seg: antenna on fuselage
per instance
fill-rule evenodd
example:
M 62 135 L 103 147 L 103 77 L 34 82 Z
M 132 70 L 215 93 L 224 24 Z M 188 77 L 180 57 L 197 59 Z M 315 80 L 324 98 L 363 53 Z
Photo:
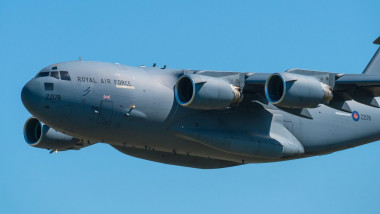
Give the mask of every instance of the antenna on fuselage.
M 160 69 L 166 69 L 166 65 L 165 65 Z
M 82 61 L 82 57 L 80 55 L 79 57 L 79 61 Z
M 151 67 L 156 67 L 157 63 L 153 63 L 153 66 Z

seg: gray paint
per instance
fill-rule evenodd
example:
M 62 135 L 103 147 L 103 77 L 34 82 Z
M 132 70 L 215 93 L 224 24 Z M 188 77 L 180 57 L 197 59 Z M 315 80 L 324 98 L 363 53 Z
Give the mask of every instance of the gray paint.
M 50 71 L 54 68 L 59 71 L 68 71 L 71 77 L 71 82 L 51 77 L 41 77 L 33 79 L 26 84 L 22 91 L 22 101 L 29 112 L 43 124 L 44 129 L 54 130 L 41 135 L 41 142 L 50 142 L 49 147 L 42 147 L 53 150 L 79 149 L 95 142 L 107 143 L 126 154 L 141 158 L 164 163 L 200 168 L 217 168 L 249 163 L 258 163 L 287 160 L 325 154 L 375 141 L 380 139 L 380 110 L 368 104 L 350 99 L 340 98 L 353 113 L 340 110 L 333 98 L 334 106 L 321 104 L 314 108 L 303 109 L 310 115 L 306 117 L 291 109 L 280 109 L 265 100 L 263 81 L 270 75 L 250 73 L 163 69 L 148 67 L 133 67 L 117 64 L 98 62 L 75 61 L 49 65 L 41 71 Z M 175 86 L 178 79 L 185 74 L 190 75 L 201 75 L 208 79 L 218 78 L 239 88 L 244 95 L 244 99 L 222 110 L 205 110 L 193 109 L 182 106 L 175 100 Z M 332 73 L 294 69 L 287 72 L 314 77 L 329 85 L 335 93 L 340 93 L 349 98 L 353 88 L 335 88 L 335 76 L 338 80 L 342 75 Z M 365 87 L 373 84 L 362 83 L 366 79 L 359 76 L 358 82 Z M 45 83 L 53 83 L 54 90 L 45 90 Z M 358 121 L 353 120 L 353 115 L 356 111 L 360 115 Z M 352 75 L 343 82 L 350 81 L 355 83 L 355 79 Z M 76 142 L 74 147 L 71 142 Z

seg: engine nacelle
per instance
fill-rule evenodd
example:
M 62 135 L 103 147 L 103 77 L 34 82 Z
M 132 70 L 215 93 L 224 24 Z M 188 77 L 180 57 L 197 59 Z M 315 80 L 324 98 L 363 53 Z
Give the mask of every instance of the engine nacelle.
M 265 84 L 265 94 L 268 101 L 273 104 L 279 107 L 292 108 L 314 108 L 321 104 L 328 104 L 333 97 L 332 93 L 329 86 L 323 83 L 318 79 L 314 77 L 290 73 L 275 73 L 270 76 L 267 80 Z
M 194 109 L 211 110 L 215 110 L 224 109 L 228 107 L 234 103 L 238 103 L 242 100 L 242 96 L 240 92 L 231 84 L 224 79 L 200 75 L 194 74 L 184 74 L 177 82 L 175 88 L 175 97 L 178 103 L 183 106 Z
M 41 123 L 37 118 L 31 117 L 26 122 L 24 126 L 24 137 L 27 143 L 31 146 L 41 148 L 60 151 L 68 150 L 72 149 L 77 150 L 83 147 L 90 145 L 88 142 L 86 145 L 78 139 L 57 131 Z

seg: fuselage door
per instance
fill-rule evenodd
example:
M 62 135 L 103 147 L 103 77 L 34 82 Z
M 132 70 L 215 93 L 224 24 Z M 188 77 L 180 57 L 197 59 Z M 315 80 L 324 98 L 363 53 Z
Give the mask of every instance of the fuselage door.
M 100 110 L 98 119 L 98 123 L 103 126 L 108 126 L 110 125 L 112 121 L 113 109 L 113 102 L 109 100 L 102 100 L 100 106 Z

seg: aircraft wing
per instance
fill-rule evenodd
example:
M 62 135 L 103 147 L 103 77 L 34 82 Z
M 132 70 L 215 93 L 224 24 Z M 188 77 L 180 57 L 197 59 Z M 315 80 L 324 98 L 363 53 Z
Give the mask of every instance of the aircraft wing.
M 380 75 L 374 75 L 352 74 L 336 74 L 335 86 L 334 90 L 340 90 L 345 91 L 356 87 L 361 89 L 365 89 L 369 91 L 373 91 L 374 92 L 373 96 L 380 96 Z M 252 85 L 260 86 L 264 87 L 267 79 L 273 74 L 269 73 L 255 73 L 247 78 L 245 81 L 245 84 Z M 261 89 L 264 90 L 264 88 Z
M 256 73 L 250 76 L 245 80 L 245 84 L 252 85 L 260 85 L 264 86 L 267 79 L 270 77 L 271 73 Z
M 288 98 L 302 102 L 309 96 L 313 97 L 313 94 L 305 94 L 305 91 L 310 91 L 313 86 L 309 85 L 311 78 L 320 82 L 326 88 L 331 91 L 332 95 L 330 100 L 321 101 L 319 104 L 324 104 L 333 108 L 347 112 L 353 112 L 346 101 L 353 100 L 369 106 L 380 108 L 380 103 L 374 98 L 380 96 L 380 75 L 368 74 L 341 74 L 307 70 L 296 69 L 292 69 L 285 72 L 276 74 L 260 73 L 255 73 L 247 77 L 245 81 L 245 85 L 244 89 L 245 93 L 256 93 L 267 99 L 267 100 L 281 109 L 290 113 L 296 114 L 307 118 L 311 117 L 306 108 L 312 108 L 312 106 L 288 106 L 290 105 L 281 106 L 281 103 L 273 99 L 271 99 L 270 88 L 277 88 L 282 84 L 285 91 L 280 93 L 286 93 L 280 100 Z M 277 82 L 273 80 L 273 76 L 282 77 Z M 313 84 L 318 88 L 321 87 L 317 84 Z M 296 94 L 299 94 L 298 99 Z
M 335 83 L 335 90 L 346 91 L 354 90 L 359 91 L 364 91 L 369 93 L 369 95 L 376 97 L 380 96 L 380 75 L 374 75 L 354 74 L 347 74 L 338 78 Z
M 317 95 L 315 89 L 319 88 L 319 91 L 324 91 L 326 97 L 322 99 L 321 103 L 332 106 L 345 111 L 352 112 L 344 102 L 351 99 L 364 104 L 380 108 L 380 106 L 375 98 L 380 96 L 380 47 L 374 55 L 364 70 L 362 74 L 343 74 L 297 69 L 291 69 L 283 73 L 273 74 L 254 73 L 246 78 L 244 90 L 247 92 L 261 93 L 265 92 L 266 99 L 275 104 L 281 104 L 285 99 L 302 102 L 307 102 L 308 98 Z M 284 92 L 284 89 L 289 96 L 282 95 L 278 102 L 272 102 Z M 298 108 L 296 106 L 292 106 L 285 102 L 282 107 Z M 380 45 L 380 36 L 372 43 Z M 315 81 L 318 80 L 322 85 L 322 89 Z M 304 105 L 304 107 L 316 106 L 314 102 L 313 105 Z M 314 90 L 314 94 L 308 92 Z M 332 96 L 329 95 L 329 90 L 332 94 Z M 297 96 L 291 97 L 292 94 Z M 342 108 L 342 106 L 347 106 Z
M 348 85 L 365 86 L 369 86 L 380 85 L 380 75 L 371 75 L 353 74 L 346 74 L 340 77 L 336 80 L 336 84 L 341 85 Z
M 296 115 L 311 119 L 312 117 L 308 109 L 316 108 L 322 104 L 346 112 L 352 112 L 350 105 L 347 101 L 352 100 L 370 106 L 380 108 L 380 105 L 375 97 L 380 97 L 380 50 L 379 48 L 364 70 L 362 74 L 345 74 L 299 69 L 291 69 L 284 72 L 274 73 L 252 73 L 208 71 L 184 70 L 183 75 L 178 80 L 175 86 L 175 97 L 178 103 L 183 106 L 188 108 L 208 110 L 216 110 L 225 109 L 245 101 L 244 105 L 249 105 L 253 102 L 258 102 L 268 106 L 272 105 L 280 109 Z M 373 42 L 380 45 L 380 37 Z

